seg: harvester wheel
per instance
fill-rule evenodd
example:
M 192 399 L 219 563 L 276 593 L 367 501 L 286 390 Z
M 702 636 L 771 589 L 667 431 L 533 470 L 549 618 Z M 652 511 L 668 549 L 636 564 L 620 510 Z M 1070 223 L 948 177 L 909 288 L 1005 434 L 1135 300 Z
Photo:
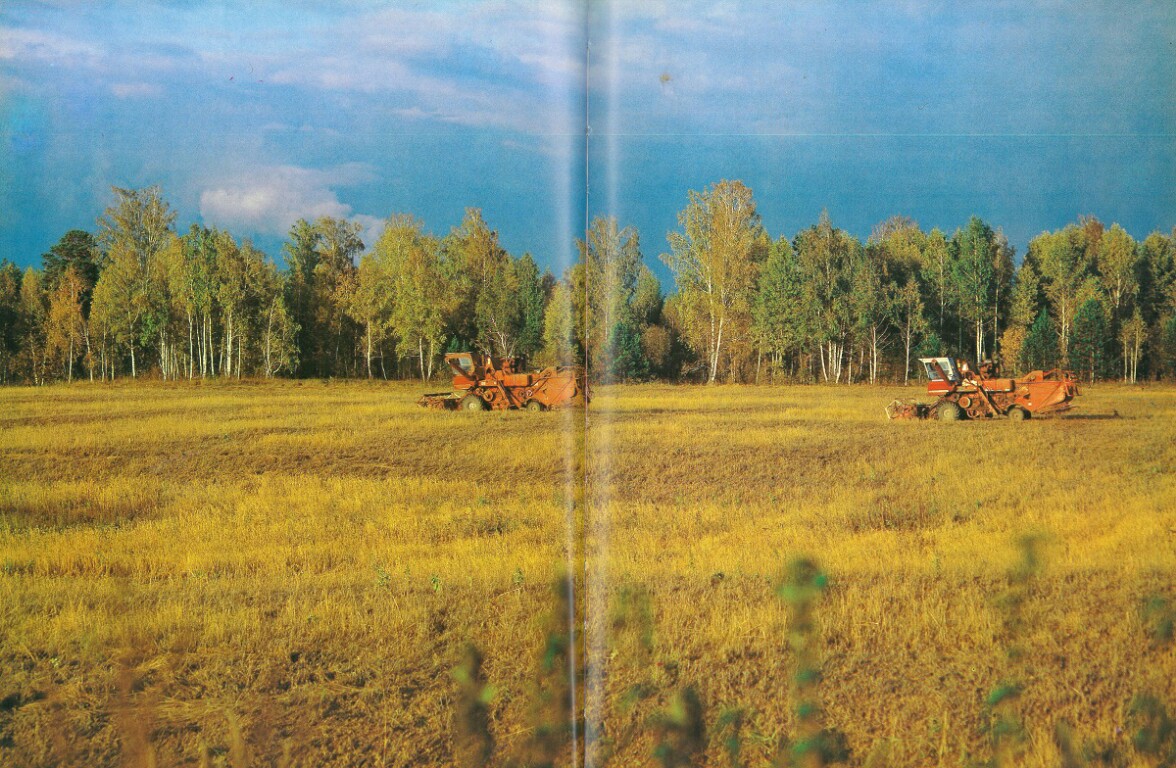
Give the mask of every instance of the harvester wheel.
M 1008 414 L 1009 419 L 1013 421 L 1023 421 L 1030 418 L 1030 413 L 1026 410 L 1018 406 L 1014 406 L 1009 409 Z
M 482 411 L 486 409 L 485 401 L 479 396 L 475 394 L 469 394 L 462 399 L 461 403 L 461 407 L 463 410 L 474 411 Z
M 545 410 L 543 403 L 536 399 L 530 399 L 525 405 L 526 410 L 534 412 L 537 412 Z
M 957 421 L 962 418 L 963 412 L 959 405 L 954 402 L 949 401 L 940 404 L 937 410 L 937 416 L 940 421 Z

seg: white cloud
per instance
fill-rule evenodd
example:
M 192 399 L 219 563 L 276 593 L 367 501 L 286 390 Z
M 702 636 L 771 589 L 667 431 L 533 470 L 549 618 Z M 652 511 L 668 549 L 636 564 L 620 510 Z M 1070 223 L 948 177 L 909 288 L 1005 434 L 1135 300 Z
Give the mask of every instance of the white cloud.
M 30 60 L 53 64 L 72 65 L 82 62 L 91 63 L 105 55 L 105 51 L 100 47 L 91 43 L 74 39 L 60 34 L 33 29 L 14 27 L 0 28 L 0 60 Z
M 387 220 L 379 217 L 362 214 L 357 214 L 351 219 L 362 226 L 361 237 L 366 249 L 370 250 L 374 247 L 386 225 Z
M 495 127 L 533 135 L 568 129 L 567 116 L 578 106 L 583 79 L 584 29 L 578 3 L 568 0 L 541 5 L 493 1 L 446 10 L 391 8 L 346 18 L 319 36 L 326 44 L 313 43 L 295 56 L 259 59 L 253 64 L 268 82 L 336 91 L 389 95 L 389 111 L 406 118 L 477 127 Z M 346 45 L 333 44 L 345 39 Z
M 311 220 L 324 216 L 356 219 L 368 232 L 376 229 L 376 218 L 361 214 L 354 216 L 352 206 L 339 200 L 335 187 L 352 185 L 371 179 L 371 169 L 363 164 L 348 164 L 327 170 L 308 169 L 295 166 L 269 166 L 254 168 L 208 186 L 200 194 L 200 214 L 207 223 L 265 234 L 284 235 L 299 218 Z
M 138 98 L 144 98 L 158 96 L 163 93 L 163 89 L 157 84 L 138 82 L 131 83 L 115 83 L 111 85 L 111 92 L 117 97 L 121 99 Z

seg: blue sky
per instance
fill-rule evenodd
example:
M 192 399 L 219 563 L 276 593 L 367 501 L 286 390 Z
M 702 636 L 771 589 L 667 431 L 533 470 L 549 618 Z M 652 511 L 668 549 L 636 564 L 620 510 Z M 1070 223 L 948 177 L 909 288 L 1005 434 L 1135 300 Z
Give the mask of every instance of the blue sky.
M 752 186 L 769 232 L 791 236 L 828 208 L 834 222 L 865 238 L 875 224 L 896 213 L 951 231 L 975 214 L 1002 228 L 1020 252 L 1033 235 L 1090 213 L 1140 236 L 1176 225 L 1176 4 L 1168 2 L 689 2 L 336 2 L 136 2 L 5 2 L 0 12 L 0 257 L 29 265 L 70 227 L 90 228 L 110 198 L 109 186 L 161 185 L 184 226 L 193 221 L 226 227 L 278 257 L 284 232 L 299 216 L 336 215 L 359 220 L 369 243 L 389 213 L 412 212 L 440 235 L 459 223 L 465 206 L 480 207 L 512 253 L 527 251 L 558 274 L 569 262 L 586 214 L 612 213 L 640 230 L 646 260 L 665 278 L 658 259 L 689 190 L 734 177 Z M 590 140 L 584 140 L 586 79 Z

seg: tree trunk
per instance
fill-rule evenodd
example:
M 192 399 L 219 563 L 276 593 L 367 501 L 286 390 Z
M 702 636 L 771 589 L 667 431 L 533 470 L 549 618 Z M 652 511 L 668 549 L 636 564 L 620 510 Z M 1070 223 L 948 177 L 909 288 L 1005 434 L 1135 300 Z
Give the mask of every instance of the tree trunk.
M 912 325 L 909 312 L 908 314 L 905 335 L 905 354 L 904 377 L 904 386 L 909 385 L 910 366 L 912 331 Z
M 191 311 L 189 308 L 186 312 L 188 323 L 188 372 L 190 381 L 194 376 L 193 343 L 193 320 Z
M 276 298 L 267 312 L 267 323 L 265 335 L 263 359 L 264 359 L 264 377 L 268 379 L 272 376 L 271 359 L 271 350 L 273 319 L 273 316 L 276 300 Z
M 366 344 L 366 356 L 367 376 L 370 381 L 373 377 L 372 370 L 372 323 L 369 319 L 367 323 Z
M 709 384 L 714 384 L 716 379 L 717 369 L 721 355 L 722 338 L 724 329 L 725 316 L 719 318 L 717 336 L 715 340 L 712 356 Z
M 94 381 L 93 360 L 93 354 L 91 346 L 90 332 L 87 324 L 84 328 L 84 339 L 86 347 L 86 359 L 89 379 L 92 383 Z

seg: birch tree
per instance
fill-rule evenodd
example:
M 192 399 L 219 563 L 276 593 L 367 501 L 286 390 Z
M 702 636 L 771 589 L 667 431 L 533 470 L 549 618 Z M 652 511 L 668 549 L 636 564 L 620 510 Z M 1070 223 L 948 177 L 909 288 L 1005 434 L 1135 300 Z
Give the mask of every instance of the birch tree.
M 375 254 L 369 253 L 362 256 L 357 272 L 350 278 L 349 297 L 346 308 L 350 317 L 361 326 L 362 340 L 367 378 L 373 378 L 373 361 L 386 336 L 392 312 L 393 282 Z
M 108 265 L 104 270 L 103 279 L 111 279 L 113 288 L 111 314 L 116 333 L 129 346 L 132 376 L 137 376 L 137 350 L 154 340 L 155 333 L 166 319 L 160 316 L 165 309 L 163 301 L 164 276 L 162 272 L 163 261 L 159 257 L 174 233 L 173 226 L 176 214 L 164 200 L 158 187 L 130 190 L 114 187 L 116 204 L 106 209 L 99 221 L 99 243 L 107 254 Z
M 995 271 L 998 249 L 995 232 L 979 218 L 973 216 L 965 227 L 955 233 L 951 241 L 952 263 L 952 278 L 959 296 L 961 318 L 972 324 L 975 356 L 977 363 L 985 358 L 985 325 L 994 292 Z
M 1070 334 L 1076 310 L 1092 295 L 1095 282 L 1090 274 L 1090 266 L 1085 245 L 1085 232 L 1077 226 L 1070 225 L 1060 231 L 1042 233 L 1030 242 L 1029 249 L 1040 272 L 1045 295 L 1049 303 L 1058 330 L 1061 352 L 1067 358 L 1070 345 Z
M 20 284 L 19 316 L 20 320 L 20 338 L 27 360 L 29 373 L 33 383 L 39 385 L 45 383 L 46 373 L 46 331 L 48 316 L 48 309 L 40 273 L 29 267 L 23 275 Z
M 57 279 L 57 285 L 50 295 L 47 317 L 47 353 L 60 358 L 63 364 L 68 382 L 72 382 L 74 362 L 81 352 L 87 337 L 83 303 L 87 287 L 86 282 L 75 266 L 69 264 Z
M 688 326 L 701 331 L 686 338 L 706 360 L 708 384 L 715 382 L 726 344 L 731 340 L 724 337 L 728 327 L 738 324 L 738 315 L 743 315 L 744 325 L 749 326 L 750 300 L 759 264 L 766 255 L 768 244 L 750 189 L 741 182 L 723 180 L 703 192 L 689 191 L 689 204 L 677 217 L 682 231 L 668 234 L 671 253 L 661 256 L 674 276 L 684 311 L 689 313 Z
M 424 233 L 422 223 L 411 216 L 399 215 L 390 217 L 375 247 L 375 255 L 391 278 L 392 294 L 391 328 L 397 340 L 397 353 L 403 359 L 417 358 L 419 375 L 423 381 L 431 378 L 435 357 L 444 340 L 445 319 L 444 315 L 446 286 L 442 275 L 440 245 L 436 238 Z
M 1136 333 L 1134 327 L 1129 333 L 1126 327 L 1130 319 L 1129 314 L 1135 303 L 1139 289 L 1138 277 L 1139 253 L 1135 240 L 1117 224 L 1102 234 L 1097 251 L 1097 267 L 1103 292 L 1107 299 L 1112 329 L 1118 329 L 1121 343 L 1122 373 L 1124 381 L 1133 380 L 1131 355 Z
M 589 226 L 584 240 L 576 240 L 584 273 L 586 343 L 589 368 L 605 373 L 612 368 L 611 358 L 615 355 L 614 342 L 618 333 L 636 332 L 634 328 L 619 328 L 634 322 L 633 316 L 624 312 L 632 303 L 642 262 L 638 232 L 632 227 L 619 228 L 617 220 L 611 217 L 596 217 Z
M 846 356 L 846 348 L 852 334 L 852 317 L 849 300 L 854 265 L 862 245 L 846 232 L 834 228 L 827 212 L 823 211 L 817 224 L 797 234 L 794 245 L 801 274 L 803 288 L 802 292 L 810 343 L 816 347 L 822 380 L 840 383 Z

